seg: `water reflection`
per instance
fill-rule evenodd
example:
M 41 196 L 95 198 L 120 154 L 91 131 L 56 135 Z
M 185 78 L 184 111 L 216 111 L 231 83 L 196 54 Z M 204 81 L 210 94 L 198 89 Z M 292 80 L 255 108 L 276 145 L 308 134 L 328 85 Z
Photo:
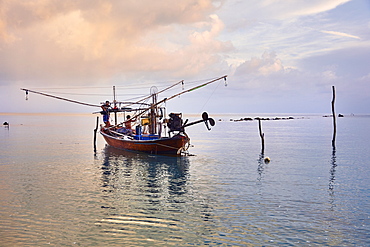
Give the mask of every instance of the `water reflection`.
M 336 163 L 336 151 L 335 147 L 333 147 L 331 161 L 331 167 L 330 172 L 329 185 L 328 190 L 329 188 L 330 203 L 332 211 L 333 210 L 335 206 L 335 196 L 334 194 L 335 176 L 337 164 Z
M 186 181 L 186 176 L 188 176 L 189 161 L 187 157 L 154 156 L 138 153 L 130 152 L 113 148 L 107 145 L 104 151 L 104 163 L 102 164 L 103 176 L 103 181 L 106 183 L 110 183 L 115 180 L 117 175 L 123 171 L 123 176 L 132 176 L 134 169 L 139 169 L 141 173 L 147 175 L 146 179 L 148 184 L 160 183 L 164 183 L 163 179 L 167 179 L 173 186 L 168 189 L 176 194 L 178 190 L 177 186 L 185 185 Z
M 105 192 L 109 193 L 123 190 L 126 192 L 130 191 L 134 192 L 134 188 L 143 194 L 151 205 L 159 204 L 161 199 L 170 199 L 171 195 L 181 195 L 187 193 L 187 181 L 189 165 L 189 161 L 187 157 L 152 156 L 146 154 L 134 153 L 120 150 L 107 146 L 104 152 L 104 161 L 101 166 L 102 172 L 102 186 Z
M 257 172 L 258 176 L 257 178 L 258 182 L 261 182 L 263 171 L 264 173 L 264 154 L 262 151 L 259 156 L 258 163 Z
M 201 231 L 198 227 L 210 219 L 212 209 L 208 203 L 200 202 L 194 195 L 189 182 L 189 157 L 152 156 L 145 154 L 134 153 L 118 150 L 107 146 L 104 150 L 101 166 L 101 185 L 103 193 L 102 207 L 105 217 L 96 221 L 96 225 L 100 227 L 102 232 L 117 237 L 126 244 L 131 242 L 140 245 L 176 245 L 185 239 L 196 240 L 196 236 L 207 235 L 213 230 L 202 227 Z
M 257 180 L 260 185 L 262 178 L 263 173 L 264 175 L 265 165 L 269 164 L 270 160 L 269 156 L 265 157 L 264 154 L 263 150 L 262 150 L 257 161 L 258 161 L 257 174 L 258 174 L 257 179 Z

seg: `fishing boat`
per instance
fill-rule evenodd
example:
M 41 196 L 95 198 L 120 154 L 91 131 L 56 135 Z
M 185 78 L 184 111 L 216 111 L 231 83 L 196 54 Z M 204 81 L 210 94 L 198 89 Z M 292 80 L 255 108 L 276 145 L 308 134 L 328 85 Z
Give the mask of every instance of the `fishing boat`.
M 109 145 L 116 148 L 126 150 L 142 152 L 153 154 L 157 154 L 180 155 L 187 154 L 188 149 L 190 146 L 190 139 L 186 133 L 185 128 L 198 123 L 204 122 L 210 131 L 210 126 L 214 126 L 215 122 L 213 118 L 209 118 L 207 113 L 205 111 L 202 115 L 202 119 L 191 123 L 183 122 L 181 113 L 173 113 L 169 114 L 169 118 L 161 122 L 155 121 L 153 116 L 148 122 L 145 115 L 141 120 L 142 124 L 136 124 L 135 131 L 131 131 L 120 124 L 109 127 L 101 126 L 100 132 L 101 134 Z M 161 132 L 161 128 L 164 128 L 163 124 L 165 124 L 169 130 L 168 134 Z M 161 116 L 155 116 L 155 118 L 160 118 Z M 143 132 L 143 128 L 148 129 Z
M 119 101 L 116 100 L 115 89 L 113 86 L 113 105 L 104 108 L 100 105 L 89 104 L 23 88 L 20 89 L 26 91 L 26 98 L 29 92 L 84 105 L 98 107 L 102 107 L 104 111 L 96 112 L 109 115 L 114 114 L 115 125 L 111 125 L 109 120 L 100 126 L 100 132 L 107 144 L 115 148 L 125 150 L 160 155 L 173 155 L 178 156 L 183 155 L 187 155 L 190 144 L 190 139 L 185 130 L 188 127 L 200 123 L 204 123 L 209 131 L 215 124 L 214 119 L 209 117 L 207 112 L 202 112 L 201 119 L 189 123 L 187 119 L 184 121 L 182 113 L 171 112 L 167 117 L 165 103 L 185 93 L 191 92 L 214 82 L 224 79 L 226 84 L 226 76 L 222 76 L 180 92 L 169 97 L 158 100 L 158 96 L 163 92 L 179 84 L 184 84 L 183 80 L 160 91 L 154 86 L 150 90 L 150 95 L 135 102 Z M 124 120 L 118 124 L 117 117 L 118 113 L 124 113 Z

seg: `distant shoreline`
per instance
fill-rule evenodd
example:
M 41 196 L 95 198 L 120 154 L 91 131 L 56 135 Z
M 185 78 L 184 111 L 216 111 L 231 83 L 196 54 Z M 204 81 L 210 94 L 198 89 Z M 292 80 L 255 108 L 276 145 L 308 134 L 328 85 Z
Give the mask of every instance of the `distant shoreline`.
M 249 117 L 253 116 L 253 118 L 257 117 L 259 116 L 264 118 L 269 117 L 269 118 L 280 117 L 286 117 L 293 116 L 291 117 L 304 116 L 314 116 L 329 117 L 333 116 L 329 113 L 252 113 L 218 113 L 208 112 L 208 113 L 213 115 L 214 116 L 238 116 L 242 117 L 246 116 Z M 0 115 L 95 115 L 91 112 L 0 112 Z M 353 117 L 366 116 L 370 116 L 370 113 L 338 113 L 346 117 Z M 183 112 L 184 115 L 195 115 L 197 116 L 202 113 L 193 113 Z

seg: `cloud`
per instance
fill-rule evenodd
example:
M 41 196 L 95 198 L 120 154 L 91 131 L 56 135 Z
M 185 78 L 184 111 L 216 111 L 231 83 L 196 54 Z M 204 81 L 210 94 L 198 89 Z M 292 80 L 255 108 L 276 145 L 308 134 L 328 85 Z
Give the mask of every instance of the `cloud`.
M 287 14 L 294 17 L 295 16 L 301 16 L 312 15 L 328 11 L 333 9 L 341 5 L 350 1 L 352 0 L 328 0 L 324 1 L 316 0 L 310 1 L 300 0 L 298 1 L 289 1 L 291 2 L 283 1 L 275 1 L 273 2 L 275 3 L 270 5 L 271 8 L 278 8 L 279 5 L 282 5 L 281 9 L 285 9 L 289 12 L 287 13 L 280 12 L 282 17 L 286 14 Z
M 334 35 L 339 36 L 352 38 L 357 39 L 361 39 L 360 37 L 353 35 L 352 35 L 345 33 L 334 31 L 322 31 L 320 32 Z
M 245 112 L 308 112 L 317 113 L 330 111 L 331 87 L 336 86 L 338 98 L 338 110 L 342 112 L 368 113 L 368 108 L 370 91 L 369 82 L 369 74 L 366 69 L 365 61 L 369 55 L 368 49 L 358 48 L 355 50 L 351 49 L 338 51 L 333 51 L 327 54 L 323 54 L 305 59 L 299 67 L 294 68 L 287 66 L 278 53 L 271 51 L 266 51 L 260 56 L 247 59 L 236 68 L 234 73 L 228 78 L 229 86 L 222 97 L 233 103 L 228 104 L 229 108 Z
M 312 35 L 312 29 L 289 19 L 300 16 L 311 15 L 332 9 L 346 2 L 345 0 L 309 1 L 298 0 L 293 2 L 264 0 L 234 1 L 223 1 L 203 0 L 185 0 L 173 5 L 169 0 L 149 1 L 124 1 L 79 0 L 49 1 L 42 0 L 24 1 L 13 1 L 3 0 L 0 12 L 0 56 L 7 58 L 0 61 L 0 76 L 8 81 L 25 80 L 78 81 L 90 79 L 123 77 L 140 73 L 159 78 L 164 76 L 171 77 L 195 76 L 200 73 L 205 77 L 209 74 L 227 70 L 227 61 L 232 67 L 243 62 L 243 58 L 256 55 L 245 52 L 253 50 L 259 54 L 265 50 L 277 50 L 286 59 L 306 56 L 318 51 L 326 51 L 319 46 L 325 43 Z M 246 24 L 242 20 L 257 23 L 252 29 L 245 30 L 246 26 L 239 26 L 241 32 L 228 33 L 224 31 L 226 21 L 228 31 L 235 22 Z M 281 62 L 276 61 L 258 68 L 259 72 L 264 74 L 281 69 Z M 273 19 L 281 22 L 268 22 Z M 232 54 L 235 49 L 237 53 Z
M 329 92 L 332 84 L 337 85 L 339 90 L 344 88 L 353 95 L 360 94 L 365 97 L 366 90 L 355 90 L 368 84 L 369 35 L 368 30 L 368 1 L 330 0 L 294 1 L 272 0 L 184 0 L 175 4 L 168 0 L 149 1 L 69 0 L 58 1 L 46 0 L 0 0 L 0 86 L 23 84 L 47 87 L 57 84 L 61 86 L 98 84 L 102 86 L 110 84 L 123 85 L 138 83 L 149 85 L 156 81 L 184 79 L 190 81 L 228 74 L 230 99 L 241 103 L 234 106 L 264 103 L 267 110 L 278 101 L 284 110 L 285 99 L 291 99 L 288 104 L 293 109 L 295 105 L 293 99 L 299 101 L 301 96 L 311 102 Z M 357 83 L 355 87 L 345 85 Z M 2 96 L 8 96 L 1 89 Z
M 266 51 L 259 57 L 253 57 L 236 67 L 235 72 L 230 76 L 229 80 L 235 91 L 236 98 L 243 97 L 241 94 L 248 98 L 252 98 L 256 100 L 262 99 L 262 95 L 268 98 L 283 98 L 292 93 L 296 94 L 303 91 L 312 86 L 312 83 L 306 79 L 305 72 L 291 67 L 285 66 L 282 61 L 274 51 Z
M 250 60 L 246 60 L 245 62 L 238 66 L 235 72 L 235 75 L 250 74 L 256 75 L 259 76 L 266 76 L 279 72 L 284 71 L 284 67 L 281 61 L 277 56 L 275 52 L 268 52 L 266 50 L 260 58 L 256 57 L 252 57 Z
M 291 1 L 279 0 L 250 0 L 246 1 L 230 1 L 226 2 L 224 8 L 231 10 L 226 12 L 224 17 L 228 19 L 234 19 L 235 25 L 237 25 L 237 22 L 245 24 L 251 24 L 263 20 L 284 20 L 318 14 L 334 9 L 342 4 L 352 1 L 350 0 L 328 0 L 324 1 L 320 0 L 314 0 L 310 1 L 302 0 Z M 231 20 L 227 21 L 231 23 Z
M 235 68 L 235 72 L 230 76 L 229 80 L 234 82 L 233 86 L 235 87 L 237 91 L 249 93 L 263 92 L 264 95 L 273 95 L 278 98 L 278 95 L 288 95 L 292 93 L 304 95 L 312 95 L 326 93 L 327 89 L 334 85 L 338 85 L 338 87 L 345 88 L 348 92 L 357 90 L 351 87 L 349 82 L 361 81 L 365 83 L 369 73 L 363 74 L 366 70 L 364 64 L 361 69 L 358 64 L 363 64 L 362 62 L 368 55 L 368 51 L 360 56 L 359 51 L 364 49 L 359 49 L 356 51 L 351 50 L 341 51 L 334 51 L 329 54 L 308 58 L 302 62 L 299 67 L 291 67 L 284 65 L 283 61 L 275 51 L 266 51 L 259 57 L 253 57 L 247 60 Z M 343 57 L 347 59 L 354 66 L 348 66 Z
M 327 70 L 322 73 L 324 79 L 325 78 L 326 80 L 333 81 L 335 80 L 338 79 L 338 77 L 335 72 L 336 71 L 331 70 Z
M 0 61 L 0 76 L 8 81 L 23 80 L 60 80 L 65 82 L 70 79 L 79 80 L 83 78 L 111 78 L 121 74 L 138 72 L 142 71 L 147 73 L 152 72 L 152 76 L 156 73 L 173 71 L 172 76 L 187 75 L 195 74 L 206 67 L 222 63 L 221 53 L 233 48 L 230 41 L 217 41 L 217 37 L 224 27 L 223 23 L 214 12 L 216 7 L 212 0 L 185 0 L 175 4 L 168 0 L 150 1 L 95 1 L 85 0 L 73 1 L 69 0 L 55 1 L 33 0 L 35 1 L 3 1 L 4 8 L 0 11 L 0 56 L 7 58 Z
M 370 83 L 370 73 L 366 75 L 365 75 L 360 78 L 360 81 L 365 81 Z
M 333 0 L 325 1 L 278 1 L 270 1 L 266 0 L 258 1 L 248 0 L 250 1 L 231 1 L 225 3 L 224 10 L 219 16 L 227 24 L 225 29 L 222 33 L 222 40 L 231 39 L 237 52 L 231 53 L 227 60 L 231 66 L 236 66 L 244 62 L 245 58 L 258 56 L 267 50 L 277 51 L 284 62 L 290 67 L 296 67 L 299 60 L 312 56 L 329 53 L 334 50 L 339 50 L 350 47 L 355 47 L 366 41 L 368 36 L 366 28 L 362 28 L 363 17 L 358 20 L 355 18 L 353 13 L 358 12 L 358 3 L 354 3 L 350 1 Z M 325 34 L 320 30 L 343 30 L 342 33 L 337 32 L 330 35 Z M 347 38 L 337 38 L 347 34 Z M 349 34 L 352 32 L 357 35 Z M 366 13 L 360 13 L 365 16 Z

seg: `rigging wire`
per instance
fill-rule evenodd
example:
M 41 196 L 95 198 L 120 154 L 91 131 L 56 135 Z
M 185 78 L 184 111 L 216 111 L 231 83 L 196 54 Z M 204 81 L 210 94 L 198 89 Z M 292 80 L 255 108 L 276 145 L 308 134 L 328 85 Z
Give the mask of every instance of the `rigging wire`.
M 217 85 L 209 96 L 206 101 L 203 105 L 200 111 L 201 112 L 202 112 L 205 106 L 206 106 L 210 99 L 213 95 L 221 83 L 221 82 L 220 80 L 217 84 Z
M 72 90 L 80 90 L 91 89 L 89 88 L 93 89 L 111 88 L 113 87 L 109 86 L 103 86 L 105 87 L 99 86 L 100 87 L 96 86 L 97 87 L 91 86 L 88 87 L 84 86 L 77 86 L 75 87 L 46 87 L 48 88 L 44 87 L 35 87 L 32 89 L 43 90 L 47 89 L 56 90 L 66 90 L 64 89 Z
M 67 92 L 46 91 L 43 91 L 44 93 L 53 94 L 71 95 L 90 96 L 112 96 L 112 94 L 85 93 Z M 90 88 L 83 87 L 77 88 L 79 87 L 53 88 L 39 88 L 37 87 L 32 89 L 44 89 L 49 90 L 47 89 L 56 90 L 65 90 L 86 89 L 92 89 L 103 88 L 107 89 L 112 87 L 88 87 Z M 150 96 L 150 94 L 136 93 L 124 93 L 122 94 L 120 93 L 115 95 L 122 97 L 128 95 L 136 95 L 138 96 L 134 98 L 146 97 Z M 132 91 L 137 89 L 148 88 L 148 86 L 137 87 L 119 86 L 118 87 L 121 87 L 121 90 L 128 90 Z M 166 87 L 166 89 L 159 91 L 162 92 L 172 88 L 173 86 L 174 85 L 170 86 L 163 86 L 161 87 Z M 175 85 L 178 84 L 177 82 Z M 116 88 L 117 89 L 117 85 Z
M 76 90 L 97 89 L 110 89 L 114 86 L 112 85 L 108 86 L 84 86 L 64 87 L 33 87 L 33 89 L 38 90 Z M 115 86 L 117 91 L 118 88 L 119 90 L 136 89 L 143 89 L 143 88 L 147 89 L 148 87 L 149 86 L 144 84 L 153 84 L 160 88 L 161 87 L 167 87 L 170 83 L 172 84 L 176 81 L 163 81 L 161 82 L 146 82 L 142 83 L 145 85 L 125 85 L 119 86 L 121 85 Z M 212 78 L 206 79 L 191 81 L 186 81 L 186 85 L 190 85 L 207 81 L 212 80 L 214 80 L 216 77 Z
M 87 93 L 79 93 L 65 92 L 61 92 L 47 91 L 43 91 L 44 93 L 55 94 L 69 95 L 73 95 L 90 96 L 112 96 L 112 94 L 103 94 Z M 127 95 L 141 95 L 141 96 L 144 94 L 124 94 Z
M 171 96 L 160 101 L 156 103 L 151 105 L 150 107 L 143 110 L 139 113 L 136 114 L 133 118 L 141 116 L 143 114 L 151 108 L 154 107 L 156 107 L 161 104 L 165 103 L 165 102 L 181 95 L 185 93 L 191 92 L 193 91 L 201 88 L 216 81 L 223 79 L 226 81 L 226 79 L 227 75 L 211 80 L 200 85 L 198 85 L 187 90 L 185 90 L 177 94 Z
M 227 75 L 222 77 L 216 78 L 186 90 L 184 90 L 184 80 L 180 81 L 157 92 L 155 93 L 158 94 L 164 92 L 171 89 L 177 85 L 181 83 L 182 85 L 182 92 L 176 94 L 162 100 L 154 104 L 150 107 L 156 107 L 159 105 L 166 104 L 166 101 L 172 99 L 185 93 L 190 92 L 203 87 L 218 80 L 222 79 L 226 80 Z M 26 93 L 26 99 L 28 99 L 28 93 L 30 92 L 57 99 L 88 106 L 99 107 L 101 106 L 99 105 L 91 104 L 75 100 L 73 100 L 61 97 L 46 93 L 42 92 L 35 91 L 28 89 L 21 88 L 21 90 L 25 91 Z M 143 105 L 152 97 L 152 93 L 150 95 L 143 98 L 140 96 L 141 99 L 134 103 L 127 103 L 129 104 L 125 107 L 132 105 L 133 104 L 140 104 L 140 101 Z M 83 94 L 69 93 L 70 95 L 87 95 L 96 96 L 98 95 L 96 94 Z M 199 80 L 197 81 L 193 81 L 186 84 L 193 84 L 206 81 L 207 80 Z M 141 113 L 135 114 L 135 116 L 139 116 L 143 114 L 145 111 L 149 109 L 150 108 L 146 108 Z M 108 88 L 106 87 L 89 87 L 92 88 Z M 64 90 L 67 88 L 59 88 Z M 58 94 L 63 94 L 62 92 Z M 101 96 L 101 94 L 100 94 L 97 96 Z M 69 94 L 67 93 L 63 93 L 65 94 Z M 140 97 L 136 97 L 134 98 L 138 98 Z M 208 99 L 206 103 L 207 103 L 209 99 Z M 77 89 L 76 86 L 75 89 Z
M 91 96 L 112 96 L 112 93 L 108 94 L 108 93 L 103 94 L 93 93 L 82 93 L 64 92 L 47 91 L 43 91 L 44 93 L 48 93 L 52 94 L 52 93 L 56 94 L 71 95 Z M 144 96 L 149 94 L 137 93 L 119 93 L 121 94 L 116 94 L 116 96 L 129 95 L 133 95 Z

